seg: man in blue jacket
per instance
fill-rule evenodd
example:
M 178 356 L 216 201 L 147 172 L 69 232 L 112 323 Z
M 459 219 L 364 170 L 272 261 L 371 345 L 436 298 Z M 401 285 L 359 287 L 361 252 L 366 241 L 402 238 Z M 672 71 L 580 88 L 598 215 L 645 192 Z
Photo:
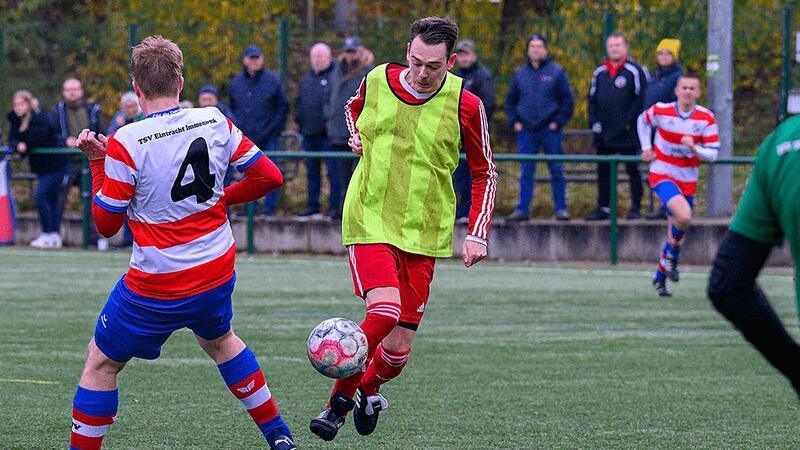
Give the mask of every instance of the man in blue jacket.
M 323 152 L 331 150 L 327 137 L 326 122 L 324 111 L 330 95 L 332 75 L 335 69 L 331 49 L 327 44 L 320 42 L 312 46 L 309 54 L 311 69 L 301 79 L 295 106 L 295 119 L 303 138 L 303 147 L 305 151 Z M 321 168 L 323 160 L 317 159 L 306 159 L 307 175 L 307 191 L 308 199 L 307 206 L 296 218 L 303 220 L 322 217 L 320 210 Z M 327 217 L 332 219 L 340 217 L 341 190 L 337 160 L 326 158 L 325 163 L 330 189 Z
M 571 119 L 574 108 L 574 98 L 567 74 L 563 68 L 549 57 L 546 40 L 541 35 L 535 34 L 527 41 L 527 64 L 515 72 L 505 102 L 505 111 L 509 123 L 517 134 L 518 151 L 523 154 L 535 154 L 543 147 L 545 154 L 559 155 L 563 154 L 561 129 Z M 519 201 L 513 213 L 505 218 L 509 221 L 523 221 L 529 218 L 535 183 L 536 162 L 522 162 L 520 170 L 520 194 Z M 562 162 L 547 162 L 550 173 L 555 216 L 559 220 L 570 220 L 566 202 L 566 184 Z
M 235 118 L 237 127 L 261 149 L 268 152 L 278 149 L 279 139 L 288 115 L 288 100 L 277 74 L 264 68 L 264 57 L 261 48 L 252 43 L 245 51 L 243 57 L 243 71 L 234 77 L 231 83 L 230 94 L 230 108 Z M 269 217 L 274 215 L 280 194 L 279 188 L 269 193 L 265 199 L 264 216 Z

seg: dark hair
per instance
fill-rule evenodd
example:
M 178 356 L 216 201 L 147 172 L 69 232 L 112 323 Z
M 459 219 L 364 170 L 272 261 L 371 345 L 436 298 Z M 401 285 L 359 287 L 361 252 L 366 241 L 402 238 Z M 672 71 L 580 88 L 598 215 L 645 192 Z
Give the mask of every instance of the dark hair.
M 628 42 L 627 39 L 624 33 L 617 31 L 612 33 L 605 39 L 607 43 L 609 39 L 614 38 L 621 38 L 627 46 Z
M 436 45 L 442 43 L 446 44 L 447 53 L 448 57 L 452 52 L 459 33 L 459 27 L 453 20 L 448 17 L 431 16 L 417 20 L 411 26 L 410 38 L 409 42 L 414 40 L 418 35 L 424 44 L 431 45 Z

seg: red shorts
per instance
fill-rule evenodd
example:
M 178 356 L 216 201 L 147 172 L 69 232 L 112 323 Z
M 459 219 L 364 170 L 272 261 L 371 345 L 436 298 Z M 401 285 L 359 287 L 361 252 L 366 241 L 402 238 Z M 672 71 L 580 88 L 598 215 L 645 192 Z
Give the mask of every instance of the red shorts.
M 371 289 L 382 287 L 394 287 L 400 289 L 401 309 L 400 322 L 416 325 L 420 323 L 424 313 L 434 272 L 435 258 L 406 252 L 388 244 L 353 244 L 348 247 L 350 265 L 353 281 L 355 295 L 364 298 Z

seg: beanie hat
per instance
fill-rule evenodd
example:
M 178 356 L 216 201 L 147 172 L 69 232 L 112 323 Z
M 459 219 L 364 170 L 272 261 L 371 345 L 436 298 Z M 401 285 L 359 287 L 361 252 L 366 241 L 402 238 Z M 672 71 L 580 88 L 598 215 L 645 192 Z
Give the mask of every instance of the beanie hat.
M 679 55 L 681 46 L 681 41 L 678 39 L 662 39 L 658 45 L 657 52 L 665 49 L 671 52 L 673 56 L 676 60 L 679 59 Z

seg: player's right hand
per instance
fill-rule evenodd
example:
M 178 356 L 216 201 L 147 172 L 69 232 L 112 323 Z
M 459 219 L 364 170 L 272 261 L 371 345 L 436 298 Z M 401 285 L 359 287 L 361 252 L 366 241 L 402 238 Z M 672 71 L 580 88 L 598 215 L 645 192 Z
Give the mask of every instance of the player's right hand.
M 362 145 L 359 133 L 355 133 L 349 138 L 348 144 L 353 152 L 358 155 L 362 155 Z
M 655 158 L 655 154 L 652 149 L 648 149 L 642 151 L 641 157 L 643 161 L 648 163 L 654 160 Z
M 77 145 L 90 161 L 105 158 L 108 140 L 103 134 L 96 135 L 96 133 L 88 129 L 84 129 L 77 139 Z

